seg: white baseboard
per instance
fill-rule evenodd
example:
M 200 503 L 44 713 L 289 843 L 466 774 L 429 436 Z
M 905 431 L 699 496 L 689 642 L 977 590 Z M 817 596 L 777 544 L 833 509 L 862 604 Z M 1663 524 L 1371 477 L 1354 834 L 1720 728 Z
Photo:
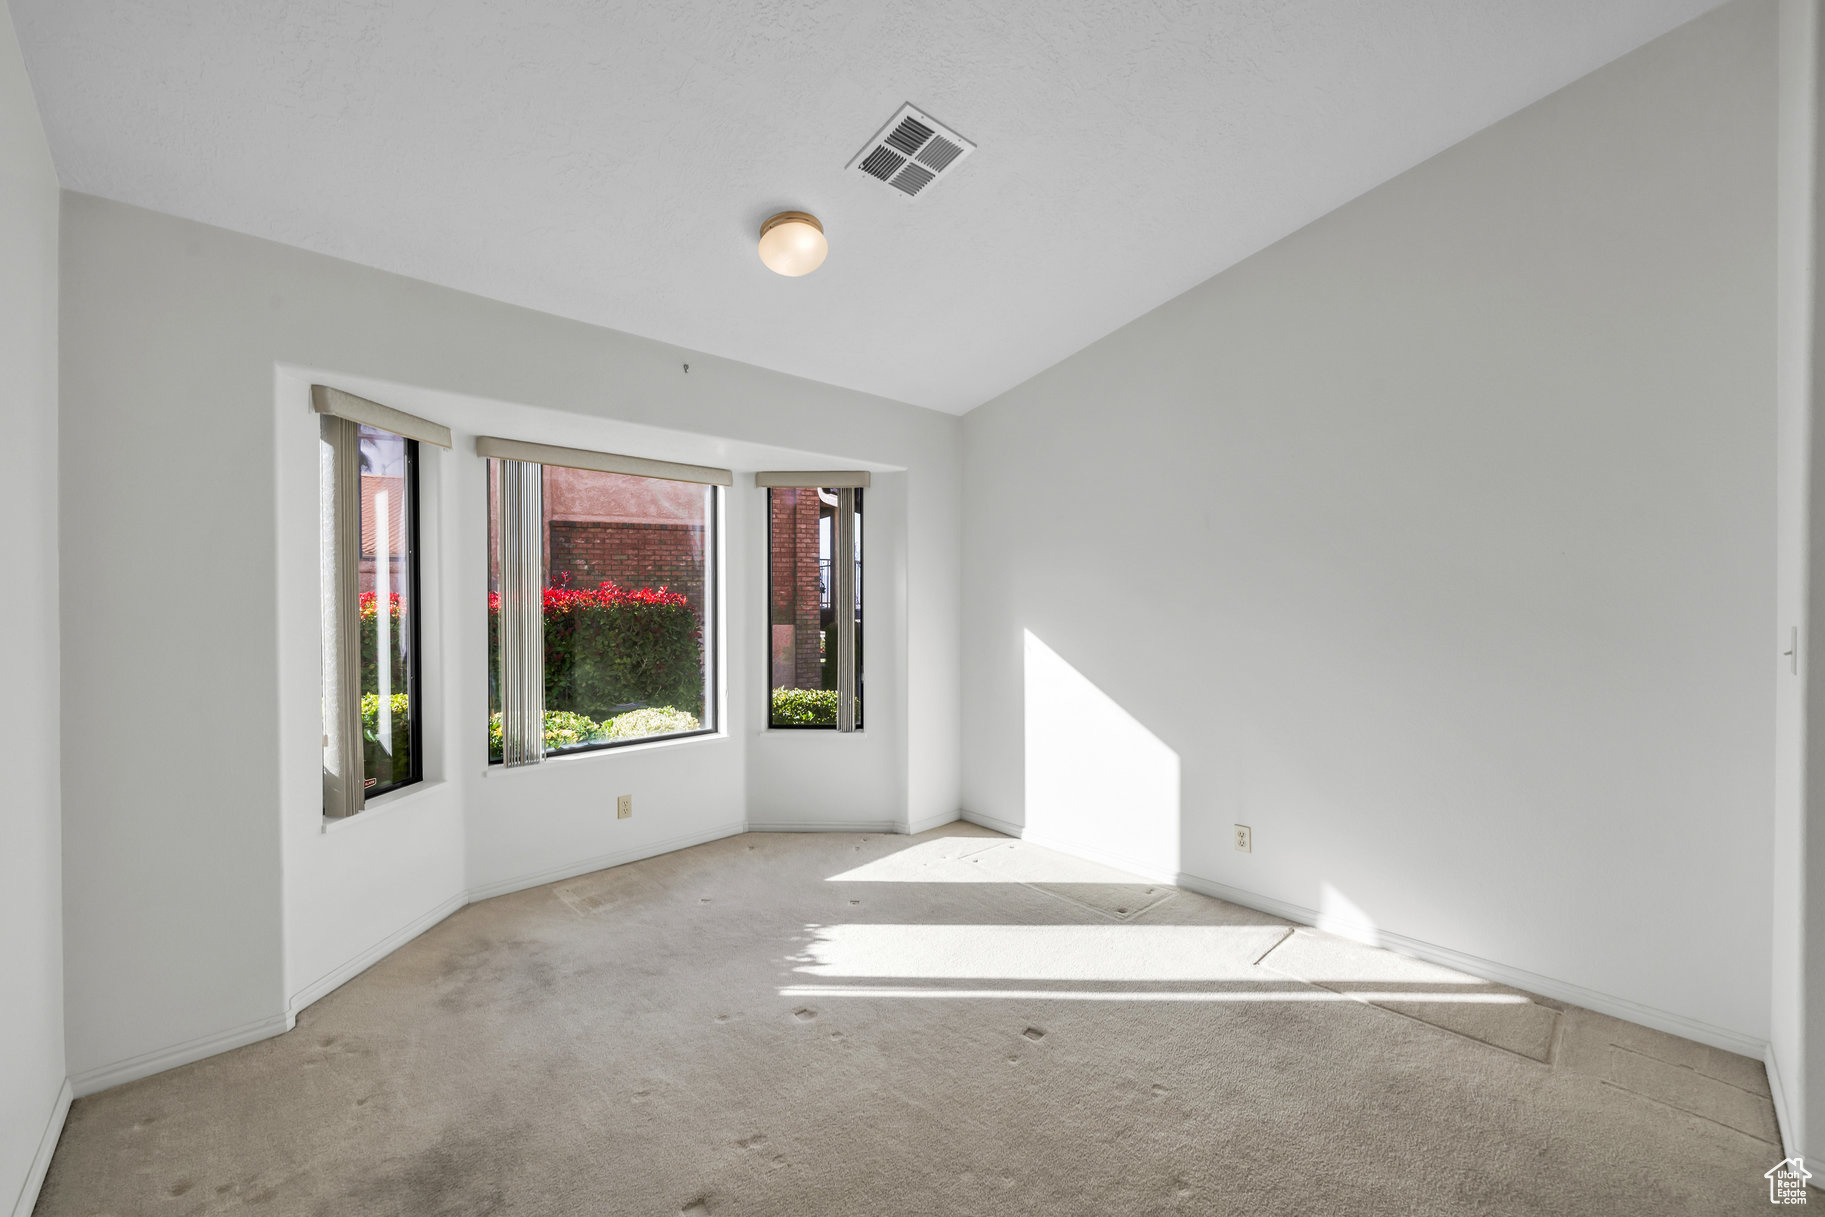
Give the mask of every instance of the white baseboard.
M 1667 1010 L 1376 927 L 1364 926 L 1359 936 L 1342 929 L 1346 936 L 1372 937 L 1375 944 L 1400 954 L 1448 967 L 1458 971 L 1759 1060 L 1764 1056 L 1767 1041 Z M 1318 911 L 1188 874 L 1179 875 L 1178 886 L 1308 925 L 1318 925 Z
M 852 833 L 856 832 L 890 834 L 902 832 L 901 822 L 883 819 L 878 820 L 788 821 L 748 821 L 745 831 L 754 832 L 807 833 Z
M 473 903 L 631 862 L 637 861 L 741 833 L 749 828 L 739 821 L 700 832 L 671 838 L 507 879 L 492 882 L 469 889 L 467 903 Z
M 909 835 L 916 835 L 956 822 L 962 818 L 959 812 L 938 813 L 921 820 L 909 822 L 902 822 L 896 826 L 896 831 Z
M 996 831 L 1008 836 L 1021 837 L 1024 831 L 1023 826 L 982 813 L 963 809 L 959 814 L 959 818 L 967 822 Z
M 304 987 L 291 997 L 289 1008 L 294 1020 L 297 1012 L 325 996 L 411 940 L 420 935 L 471 902 L 467 894 L 459 892 Z
M 290 1012 L 279 1012 L 239 1026 L 174 1045 L 154 1050 L 72 1075 L 70 1079 L 75 1097 L 81 1097 L 281 1034 L 291 1029 L 294 1019 Z
M 1789 1108 L 1782 1076 L 1773 1045 L 1768 1043 L 1762 1057 L 1767 1075 L 1784 1157 L 1802 1157 L 1804 1151 L 1792 1127 Z
M 1376 927 L 1364 926 L 1362 937 L 1372 934 L 1375 943 L 1396 953 L 1438 964 L 1475 976 L 1759 1060 L 1764 1059 L 1768 1046 L 1765 1040 L 1645 1004 Z M 1038 834 L 1028 834 L 1022 826 L 966 810 L 964 819 L 1069 854 L 1130 871 L 1150 881 L 1164 882 L 1304 925 L 1317 925 L 1320 917 L 1318 910 L 1183 872 L 1167 874 L 1141 861 Z M 1770 1069 L 1771 1086 L 1775 1084 L 1774 1071 Z M 1338 931 L 1350 935 L 1346 926 Z
M 61 1084 L 39 1144 L 12 1210 L 12 1217 L 31 1217 L 67 1117 L 73 1097 L 73 1090 L 70 1080 L 66 1078 Z

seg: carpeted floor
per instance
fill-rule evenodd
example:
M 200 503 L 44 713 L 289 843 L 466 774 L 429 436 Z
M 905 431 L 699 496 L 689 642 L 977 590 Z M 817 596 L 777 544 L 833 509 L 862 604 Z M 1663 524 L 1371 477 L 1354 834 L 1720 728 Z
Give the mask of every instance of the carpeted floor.
M 41 1216 L 228 1213 L 480 1217 L 485 1214 L 839 1217 L 1035 1214 L 1732 1214 L 1767 1210 L 1765 1172 L 1781 1157 L 1760 1063 L 1319 934 L 956 823 L 920 836 L 744 835 L 469 907 L 302 1013 L 292 1033 L 76 1102 L 36 1211 Z

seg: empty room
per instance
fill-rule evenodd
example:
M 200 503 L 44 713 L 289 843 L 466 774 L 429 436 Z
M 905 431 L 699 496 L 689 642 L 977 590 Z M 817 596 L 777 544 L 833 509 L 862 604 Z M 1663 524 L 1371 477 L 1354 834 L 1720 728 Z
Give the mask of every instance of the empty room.
M 1821 0 L 1204 0 L 1198 3 L 453 0 L 0 0 L 1 733 L 12 757 L 0 851 L 0 1213 L 20 1217 L 685 1217 L 1744 1214 L 1825 1201 L 1807 1164 L 1825 1162 L 1825 685 L 1809 682 L 1825 626 L 1825 236 L 1825 14 Z

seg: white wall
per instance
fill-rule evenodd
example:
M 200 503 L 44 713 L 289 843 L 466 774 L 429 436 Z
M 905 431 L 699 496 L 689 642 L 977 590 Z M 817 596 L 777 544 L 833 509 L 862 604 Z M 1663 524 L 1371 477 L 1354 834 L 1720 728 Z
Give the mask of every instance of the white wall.
M 5 379 L 0 395 L 0 519 L 0 569 L 7 571 L 7 593 L 0 597 L 0 636 L 10 641 L 0 652 L 0 735 L 7 743 L 8 773 L 3 801 L 5 844 L 0 850 L 0 1085 L 0 1212 L 29 1212 L 61 1114 L 64 1061 L 58 747 L 59 743 L 57 494 L 57 302 L 58 186 L 7 8 L 0 2 L 0 373 Z
M 103 200 L 64 195 L 63 285 L 65 634 L 97 640 L 65 658 L 63 699 L 134 727 L 110 734 L 107 752 L 71 747 L 64 764 L 71 1069 L 80 1092 L 280 1030 L 290 1011 L 471 893 L 485 894 L 737 828 L 757 806 L 809 822 L 953 815 L 957 806 L 956 708 L 958 419 L 513 307 Z M 903 654 L 886 656 L 882 697 L 917 709 L 844 753 L 860 784 L 848 800 L 831 800 L 821 741 L 766 737 L 759 728 L 764 600 L 754 548 L 762 537 L 751 477 L 729 494 L 728 738 L 645 747 L 556 762 L 539 772 L 485 777 L 479 723 L 485 703 L 482 468 L 464 442 L 480 430 L 753 470 L 764 457 L 882 470 L 884 519 L 900 518 L 884 554 L 902 598 L 882 601 Z M 303 390 L 313 377 L 448 421 L 459 433 L 458 449 L 428 462 L 439 563 L 426 625 L 442 651 L 427 788 L 324 832 L 317 811 L 312 431 Z M 609 808 L 615 793 L 635 794 L 636 816 L 617 822 Z M 78 596 L 85 588 L 130 588 L 130 595 Z
M 1806 997 L 1806 871 L 1807 703 L 1812 634 L 1807 629 L 1811 419 L 1814 385 L 1814 300 L 1818 287 L 1815 263 L 1816 201 L 1820 49 L 1817 0 L 1781 0 L 1778 115 L 1777 573 L 1775 631 L 1784 651 L 1797 628 L 1800 663 L 1779 662 L 1775 678 L 1775 777 L 1773 810 L 1770 1052 L 1769 1070 L 1788 1153 L 1805 1155 Z
M 1754 1050 L 1768 1034 L 1774 586 L 1774 271 L 1776 7 L 1769 0 L 1743 0 L 1672 33 L 1401 176 L 965 417 L 964 805 L 969 812 L 1155 870 L 1183 872 L 1272 904 L 1322 913 L 1334 924 L 1432 944 L 1662 1012 L 1687 1033 Z M 1081 780 L 1028 782 L 1034 763 L 1070 765 Z M 1253 854 L 1231 849 L 1234 823 L 1253 826 Z M 1126 787 L 1105 772 L 1116 751 L 1134 767 Z
M 458 493 L 464 464 L 451 453 L 420 445 L 420 597 L 413 607 L 421 622 L 421 655 L 424 783 L 375 801 L 370 813 L 335 823 L 321 817 L 321 724 L 318 523 L 318 418 L 310 408 L 311 374 L 285 367 L 272 376 L 274 498 L 277 524 L 272 559 L 277 569 L 279 822 L 282 826 L 284 1008 L 271 1012 L 276 1025 L 390 949 L 467 901 L 463 790 L 450 754 L 459 721 L 450 661 L 457 656 L 450 628 L 460 590 L 453 586 L 461 550 Z M 469 715 L 473 727 L 485 716 L 485 688 L 480 713 Z M 436 417 L 436 406 L 414 412 Z
M 0 5 L 0 367 L 7 381 L 0 399 L 6 441 L 0 447 L 0 564 L 8 573 L 8 593 L 0 599 L 0 635 L 13 641 L 0 654 L 0 737 L 8 741 L 9 773 L 4 803 L 6 844 L 0 855 L 0 1053 L 0 1210 L 31 1206 L 61 1116 L 64 1061 L 58 747 L 59 743 L 57 495 L 57 308 L 58 186 L 8 12 Z

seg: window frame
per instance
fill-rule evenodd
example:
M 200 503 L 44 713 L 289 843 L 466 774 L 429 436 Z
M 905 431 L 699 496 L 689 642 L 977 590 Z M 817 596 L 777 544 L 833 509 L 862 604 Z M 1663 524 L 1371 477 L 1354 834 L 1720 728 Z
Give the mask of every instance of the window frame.
M 709 496 L 705 513 L 703 658 L 705 675 L 704 714 L 699 729 L 593 742 L 556 751 L 542 751 L 539 763 L 602 753 L 622 748 L 724 735 L 723 719 L 722 625 L 724 610 L 723 548 L 725 485 L 704 481 Z M 487 455 L 482 463 L 487 486 L 485 501 L 487 569 L 492 572 L 497 557 L 492 547 L 497 528 L 496 461 L 515 458 Z M 484 728 L 495 711 L 493 688 L 500 684 L 499 655 L 495 652 L 487 657 L 491 693 L 484 708 Z M 506 766 L 505 759 L 486 744 L 488 772 L 508 772 L 524 766 Z M 550 579 L 550 532 L 543 529 L 542 580 L 548 587 Z M 649 473 L 601 469 L 596 471 L 660 481 L 681 481 Z M 544 470 L 554 467 L 588 468 L 584 466 L 528 461 L 540 466 L 541 495 L 544 491 Z
M 420 438 L 387 425 L 388 416 L 369 421 L 360 409 L 345 411 L 320 405 L 313 385 L 314 408 L 319 417 L 319 445 L 328 445 L 329 476 L 319 475 L 319 574 L 325 581 L 319 588 L 320 702 L 326 712 L 320 723 L 324 751 L 321 814 L 331 824 L 359 816 L 373 803 L 426 781 L 421 605 L 423 541 L 420 517 Z M 407 600 L 403 646 L 407 662 L 403 692 L 409 704 L 405 724 L 409 762 L 405 776 L 384 785 L 368 785 L 366 733 L 360 703 L 365 694 L 362 676 L 361 578 L 364 493 L 361 465 L 364 428 L 401 443 L 403 456 L 401 554 L 405 566 L 402 596 Z M 377 615 L 381 610 L 378 548 L 373 581 Z M 327 754 L 333 739 L 338 750 L 334 770 Z M 376 627 L 376 665 L 391 660 L 378 654 L 379 631 Z M 435 427 L 400 413 L 406 423 Z M 336 695 L 336 713 L 329 714 L 332 687 Z M 363 399 L 349 397 L 359 407 L 374 406 Z
M 408 525 L 405 539 L 407 575 L 408 624 L 409 628 L 407 688 L 409 713 L 408 725 L 411 764 L 406 777 L 385 786 L 363 787 L 364 801 L 382 798 L 424 781 L 423 683 L 421 590 L 420 443 L 415 438 L 400 435 L 405 446 Z M 391 435 L 399 435 L 376 426 L 375 430 Z M 360 609 L 357 595 L 356 613 Z M 365 781 L 365 749 L 363 767 Z
M 720 557 L 723 486 L 708 483 L 709 500 L 706 512 L 705 577 L 704 663 L 705 669 L 705 721 L 697 730 L 657 734 L 618 740 L 604 740 L 544 753 L 546 761 L 593 754 L 643 744 L 692 739 L 720 734 L 721 702 L 720 625 L 722 595 Z M 549 533 L 547 535 L 547 550 L 544 556 L 547 584 L 550 579 Z M 620 476 L 648 476 L 643 474 L 625 474 Z M 676 479 L 652 478 L 662 482 Z
M 761 649 L 763 668 L 763 722 L 767 731 L 796 732 L 826 732 L 842 735 L 862 735 L 865 731 L 867 699 L 864 692 L 866 603 L 865 599 L 867 534 L 865 519 L 864 495 L 870 487 L 866 483 L 835 487 L 806 483 L 794 484 L 782 480 L 769 484 L 764 483 L 764 559 L 766 570 L 764 611 L 761 616 L 764 633 Z M 772 612 L 774 599 L 772 494 L 781 489 L 809 489 L 819 492 L 848 490 L 853 491 L 856 522 L 855 589 L 856 593 L 857 649 L 854 671 L 856 715 L 853 730 L 844 732 L 837 723 L 777 723 L 773 721 Z M 835 539 L 838 531 L 832 519 L 832 592 L 834 613 L 835 585 Z

